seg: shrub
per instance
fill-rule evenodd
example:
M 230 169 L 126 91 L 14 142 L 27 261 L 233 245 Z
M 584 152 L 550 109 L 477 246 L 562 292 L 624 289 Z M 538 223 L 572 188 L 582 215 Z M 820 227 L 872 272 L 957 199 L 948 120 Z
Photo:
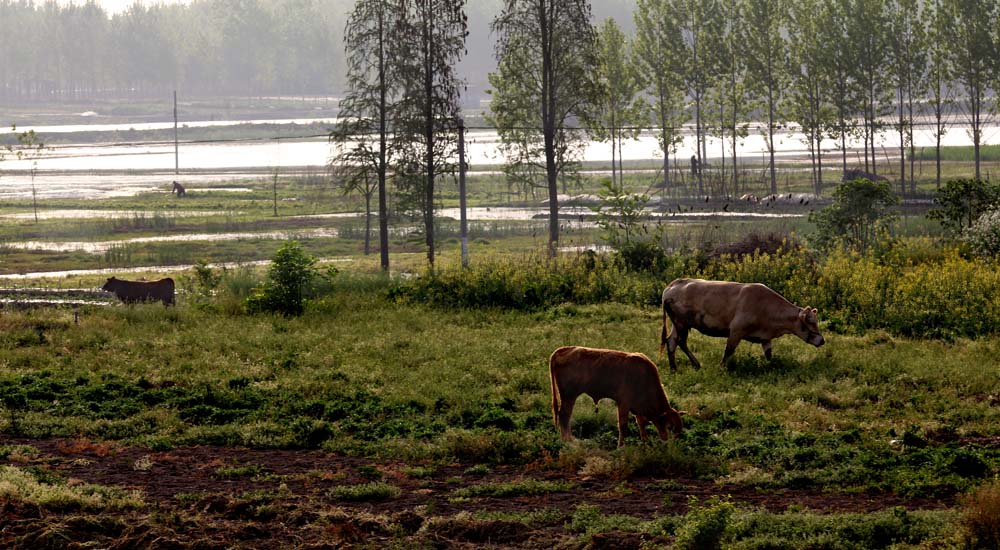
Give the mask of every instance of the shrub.
M 970 547 L 1000 549 L 1000 481 L 995 480 L 981 486 L 970 494 L 963 498 L 961 502 L 964 508 L 962 523 L 966 532 L 966 537 Z
M 282 314 L 286 316 L 295 316 L 303 314 L 306 295 L 309 286 L 317 275 L 314 267 L 316 259 L 306 253 L 296 241 L 289 241 L 280 247 L 274 257 L 268 272 L 268 278 L 262 287 L 257 288 L 247 300 L 247 308 L 250 313 L 269 312 Z
M 816 244 L 821 248 L 828 249 L 841 242 L 851 248 L 866 251 L 885 236 L 889 224 L 895 217 L 888 209 L 899 201 L 892 192 L 887 181 L 873 182 L 866 179 L 859 179 L 839 184 L 833 194 L 834 203 L 820 211 L 809 214 L 809 219 L 817 225 L 817 233 L 814 238 Z
M 699 504 L 696 497 L 691 496 L 689 502 L 690 510 L 686 516 L 684 522 L 677 531 L 675 546 L 680 549 L 701 550 L 707 550 L 721 548 L 723 540 L 730 525 L 730 520 L 735 511 L 735 506 L 731 501 L 712 497 L 703 504 Z
M 996 209 L 1000 204 L 1000 186 L 991 184 L 977 179 L 957 179 L 948 181 L 937 193 L 935 200 L 936 207 L 928 212 L 929 218 L 938 220 L 943 227 L 955 234 L 961 234 L 965 228 L 971 227 L 978 218 L 987 211 Z
M 975 254 L 985 257 L 995 257 L 1000 255 L 1000 210 L 993 210 L 982 214 L 977 220 L 968 227 L 962 235 L 963 240 L 970 245 Z

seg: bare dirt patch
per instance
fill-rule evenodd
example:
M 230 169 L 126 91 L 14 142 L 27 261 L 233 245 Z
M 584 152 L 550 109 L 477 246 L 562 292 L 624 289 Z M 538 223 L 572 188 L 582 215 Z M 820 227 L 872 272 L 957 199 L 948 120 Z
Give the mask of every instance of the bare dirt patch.
M 391 540 L 412 540 L 433 546 L 528 548 L 578 542 L 577 535 L 567 527 L 567 518 L 582 504 L 598 506 L 605 514 L 628 515 L 644 519 L 687 512 L 690 495 L 701 499 L 728 494 L 734 503 L 780 512 L 792 506 L 824 512 L 871 512 L 897 506 L 910 510 L 953 507 L 953 500 L 906 499 L 894 494 L 859 494 L 787 489 L 769 492 L 697 479 L 672 479 L 669 485 L 652 476 L 634 476 L 626 480 L 581 477 L 574 471 L 553 470 L 539 465 L 518 468 L 496 467 L 486 474 L 465 472 L 472 464 L 424 465 L 418 476 L 413 465 L 304 450 L 261 450 L 200 446 L 160 451 L 70 439 L 29 440 L 0 438 L 1 445 L 29 445 L 40 451 L 35 455 L 19 454 L 0 460 L 0 464 L 43 469 L 70 483 L 85 483 L 140 491 L 146 506 L 136 510 L 52 510 L 0 497 L 0 548 L 76 547 L 94 541 L 107 548 L 329 548 L 358 545 L 378 546 Z M 455 498 L 454 492 L 471 484 L 514 482 L 525 479 L 573 481 L 572 490 L 532 496 Z M 399 489 L 398 496 L 381 499 L 342 500 L 331 495 L 337 487 L 369 485 L 376 480 Z M 477 512 L 521 513 L 552 509 L 564 514 L 561 519 L 527 525 L 519 521 L 476 519 Z M 591 547 L 637 547 L 649 537 L 633 533 L 613 532 L 591 536 L 587 542 Z

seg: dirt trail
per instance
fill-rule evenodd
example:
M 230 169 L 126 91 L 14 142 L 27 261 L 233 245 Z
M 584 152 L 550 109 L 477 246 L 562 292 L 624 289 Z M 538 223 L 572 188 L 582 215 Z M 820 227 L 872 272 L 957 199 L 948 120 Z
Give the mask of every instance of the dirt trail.
M 718 485 L 710 481 L 634 476 L 626 480 L 580 477 L 576 472 L 539 467 L 497 467 L 486 473 L 467 471 L 471 464 L 427 465 L 421 470 L 399 461 L 379 461 L 306 450 L 257 450 L 201 446 L 159 451 L 66 439 L 24 440 L 0 438 L 0 445 L 29 445 L 39 450 L 38 456 L 14 456 L 0 460 L 0 465 L 45 469 L 72 484 L 86 483 L 141 491 L 146 508 L 122 512 L 43 509 L 0 498 L 0 548 L 73 547 L 69 542 L 96 541 L 109 548 L 210 548 L 220 544 L 237 548 L 338 547 L 355 544 L 375 544 L 408 535 L 430 545 L 525 547 L 553 546 L 557 541 L 578 540 L 567 527 L 569 515 L 581 504 L 596 505 L 606 514 L 622 514 L 644 519 L 687 512 L 689 496 L 701 499 L 728 494 L 736 504 L 782 512 L 792 505 L 821 512 L 867 512 L 899 506 L 909 509 L 940 509 L 955 505 L 952 501 L 901 498 L 892 494 L 835 494 L 806 490 L 761 491 L 733 485 Z M 575 483 L 573 490 L 535 496 L 454 498 L 457 489 L 485 482 L 507 482 L 528 479 Z M 335 487 L 367 483 L 377 478 L 402 490 L 397 498 L 376 502 L 351 502 L 336 499 L 329 494 Z M 528 527 L 517 521 L 448 520 L 461 512 L 525 512 L 543 509 L 558 511 L 557 520 Z M 637 534 L 598 535 L 590 545 L 630 546 L 648 540 Z

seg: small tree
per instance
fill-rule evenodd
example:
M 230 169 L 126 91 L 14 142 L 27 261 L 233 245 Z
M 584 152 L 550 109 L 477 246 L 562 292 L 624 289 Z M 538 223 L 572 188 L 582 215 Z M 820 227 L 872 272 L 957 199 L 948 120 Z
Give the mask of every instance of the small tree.
M 837 186 L 833 194 L 834 203 L 818 212 L 811 213 L 809 219 L 818 226 L 815 241 L 820 248 L 828 248 L 839 243 L 866 252 L 887 230 L 889 225 L 896 217 L 889 209 L 898 202 L 898 198 L 892 194 L 889 184 L 885 181 L 873 182 L 867 179 L 859 179 L 842 183 Z
M 928 211 L 928 217 L 939 221 L 945 229 L 956 235 L 962 233 L 965 228 L 971 227 L 976 220 L 985 212 L 1000 207 L 1000 186 L 988 183 L 978 179 L 956 179 L 947 182 L 942 188 L 938 190 L 935 199 L 936 207 Z
M 611 181 L 604 179 L 602 183 L 603 188 L 599 193 L 601 205 L 591 208 L 597 212 L 597 225 L 603 229 L 602 238 L 614 249 L 618 258 L 626 268 L 635 271 L 650 270 L 662 265 L 666 255 L 658 242 L 662 232 L 658 230 L 651 231 L 642 220 L 649 197 L 644 194 L 627 193 Z
M 271 312 L 289 316 L 301 315 L 304 311 L 306 295 L 311 284 L 317 275 L 315 268 L 316 259 L 306 253 L 296 241 L 290 241 L 278 248 L 268 272 L 268 279 L 247 298 L 247 310 L 251 313 Z

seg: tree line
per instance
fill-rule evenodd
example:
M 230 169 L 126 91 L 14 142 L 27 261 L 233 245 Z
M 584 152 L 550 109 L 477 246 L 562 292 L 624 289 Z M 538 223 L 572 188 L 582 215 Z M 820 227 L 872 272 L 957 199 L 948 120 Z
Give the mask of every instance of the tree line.
M 148 4 L 138 2 L 112 16 L 92 0 L 81 4 L 34 3 L 29 0 L 0 0 L 0 101 L 69 101 L 85 99 L 161 97 L 172 89 L 181 89 L 186 96 L 204 95 L 329 94 L 341 86 L 343 70 L 342 33 L 343 0 L 196 0 L 188 4 Z
M 915 193 L 913 128 L 918 124 L 930 124 L 937 139 L 937 180 L 940 187 L 940 143 L 950 124 L 962 127 L 973 139 L 977 179 L 984 126 L 997 109 L 996 93 L 1000 92 L 1000 5 L 993 0 L 636 0 L 633 37 L 626 34 L 614 18 L 594 24 L 589 0 L 502 0 L 491 25 L 497 68 L 488 75 L 492 102 L 487 116 L 499 133 L 508 182 L 547 189 L 550 209 L 549 250 L 554 255 L 558 241 L 558 182 L 578 170 L 586 139 L 612 142 L 612 184 L 620 182 L 622 143 L 645 130 L 657 133 L 663 156 L 663 187 L 671 186 L 669 167 L 687 125 L 694 125 L 697 147 L 691 162 L 699 193 L 704 192 L 703 172 L 708 136 L 719 138 L 723 175 L 728 157 L 733 168 L 731 186 L 723 182 L 723 193 L 739 193 L 735 156 L 739 142 L 758 130 L 767 142 L 769 191 L 777 193 L 775 143 L 793 125 L 800 129 L 811 158 L 813 184 L 817 195 L 823 190 L 823 149 L 838 148 L 840 170 L 857 169 L 878 178 L 878 136 L 890 132 L 898 136 L 899 194 Z M 430 213 L 434 175 L 455 170 L 446 152 L 460 123 L 455 106 L 462 83 L 451 71 L 433 86 L 427 82 L 431 61 L 424 62 L 423 72 L 406 69 L 417 51 L 402 38 L 410 31 L 427 39 L 433 26 L 406 26 L 412 4 L 437 1 L 441 13 L 453 13 L 460 24 L 430 40 L 450 53 L 433 61 L 452 65 L 460 59 L 466 29 L 463 0 L 357 0 L 345 32 L 348 79 L 342 114 L 352 121 L 332 136 L 341 153 L 335 160 L 349 188 L 361 189 L 368 200 L 378 191 L 383 269 L 388 269 L 385 196 L 389 182 L 405 190 L 422 186 L 430 262 L 433 266 L 433 219 Z M 422 111 L 413 111 L 411 97 L 423 77 Z M 848 139 L 864 143 L 857 160 L 848 158 Z M 425 131 L 413 142 L 414 134 L 397 131 L 417 123 Z M 412 144 L 421 143 L 424 159 L 417 163 Z M 952 113 L 961 113 L 961 123 L 952 123 Z

